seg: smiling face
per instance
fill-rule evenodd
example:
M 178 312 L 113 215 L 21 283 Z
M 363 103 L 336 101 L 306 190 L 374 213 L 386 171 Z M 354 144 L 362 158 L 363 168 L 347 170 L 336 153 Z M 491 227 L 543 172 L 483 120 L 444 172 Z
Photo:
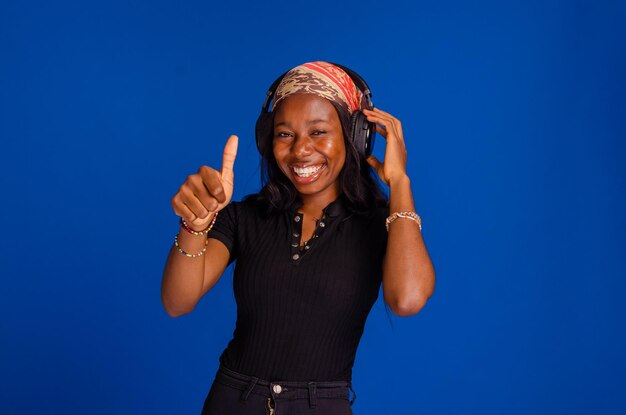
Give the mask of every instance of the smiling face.
M 274 120 L 273 154 L 280 169 L 293 184 L 305 203 L 313 198 L 319 198 L 319 204 L 327 204 L 339 197 L 340 189 L 338 178 L 345 161 L 346 153 L 341 123 L 334 107 L 328 100 L 313 94 L 294 94 L 284 100 L 277 111 Z

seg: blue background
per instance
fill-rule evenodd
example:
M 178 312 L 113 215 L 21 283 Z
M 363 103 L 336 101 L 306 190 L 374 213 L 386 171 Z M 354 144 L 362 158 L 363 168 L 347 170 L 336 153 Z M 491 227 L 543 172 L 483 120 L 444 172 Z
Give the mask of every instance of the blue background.
M 160 282 L 166 256 L 179 225 L 169 202 L 181 183 L 202 164 L 220 167 L 223 146 L 230 133 L 241 136 L 235 171 L 235 201 L 259 188 L 259 159 L 253 139 L 254 124 L 269 84 L 284 71 L 303 62 L 320 59 L 339 62 L 359 72 L 371 85 L 375 104 L 403 121 L 416 208 L 424 220 L 424 236 L 438 275 L 435 294 L 420 314 L 408 318 L 388 317 L 380 297 L 370 315 L 354 366 L 357 414 L 626 414 L 625 258 L 626 6 L 624 1 L 482 1 L 354 2 L 290 2 L 30 2 L 2 1 L 0 8 L 0 170 L 2 233 L 0 240 L 0 414 L 198 414 L 216 370 L 219 355 L 232 335 L 235 315 L 231 268 L 190 314 L 173 320 L 160 303 Z M 384 142 L 379 138 L 374 154 L 383 158 Z

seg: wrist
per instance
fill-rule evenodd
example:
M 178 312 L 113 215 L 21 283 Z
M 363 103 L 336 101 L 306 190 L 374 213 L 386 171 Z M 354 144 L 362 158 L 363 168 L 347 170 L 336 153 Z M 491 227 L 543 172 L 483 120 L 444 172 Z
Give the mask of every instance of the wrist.
M 399 186 L 403 186 L 410 185 L 410 180 L 409 176 L 405 173 L 391 178 L 389 180 L 389 186 L 390 188 Z
M 185 219 L 181 217 L 179 222 L 182 229 L 183 229 L 189 233 L 198 236 L 206 235 L 213 227 L 217 218 L 218 212 L 213 213 L 209 215 L 206 220 L 199 224 L 191 224 L 185 221 Z

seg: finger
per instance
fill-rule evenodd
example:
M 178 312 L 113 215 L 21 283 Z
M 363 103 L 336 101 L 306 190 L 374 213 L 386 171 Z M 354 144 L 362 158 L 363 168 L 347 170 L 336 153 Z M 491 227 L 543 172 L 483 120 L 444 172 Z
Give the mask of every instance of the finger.
M 180 194 L 176 194 L 173 198 L 171 202 L 174 209 L 175 214 L 184 219 L 188 222 L 191 222 L 198 217 L 181 201 Z
M 388 121 L 389 122 L 393 122 L 394 118 L 390 115 L 382 112 L 378 110 L 369 110 L 365 109 L 366 110 L 363 110 L 364 114 L 369 118 L 374 117 L 378 119 L 383 119 Z
M 385 178 L 384 177 L 384 164 L 379 161 L 375 156 L 371 155 L 367 158 L 367 161 L 375 170 L 380 179 L 384 182 L 386 182 Z
M 390 116 L 374 114 L 370 112 L 367 116 L 368 120 L 375 122 L 384 126 L 389 134 L 390 131 L 398 140 L 403 141 L 401 126 L 398 120 Z
M 386 139 L 387 137 L 387 130 L 384 128 L 377 124 L 376 125 L 376 131 L 382 136 Z
M 209 192 L 209 201 L 207 207 L 209 211 L 213 212 L 217 211 L 219 207 L 219 203 L 225 203 L 227 198 L 223 185 L 220 181 L 213 181 L 209 183 L 204 183 L 207 188 Z
M 181 190 L 180 195 L 182 201 L 193 214 L 197 217 L 202 219 L 206 218 L 209 214 L 209 210 L 204 206 L 191 190 L 186 187 Z
M 226 201 L 226 195 L 222 181 L 221 175 L 218 171 L 207 166 L 202 166 L 198 172 L 198 173 L 202 179 L 202 183 L 206 191 L 211 198 L 215 198 L 221 203 Z
M 235 135 L 231 135 L 228 140 L 224 148 L 223 157 L 222 167 L 221 172 L 222 176 L 228 183 L 232 184 L 234 177 L 234 173 L 233 169 L 238 147 L 238 136 Z
M 377 107 L 374 107 L 372 110 L 372 111 L 380 114 L 391 118 L 396 119 L 398 119 L 394 117 L 394 116 L 389 113 L 384 111 Z
M 378 171 L 382 166 L 382 164 L 374 155 L 370 155 L 366 160 L 374 169 Z
M 375 112 L 380 114 L 390 120 L 391 120 L 396 136 L 402 141 L 404 141 L 402 130 L 402 125 L 400 120 L 392 115 L 388 113 L 377 108 L 373 108 Z
M 401 123 L 399 119 L 388 113 L 377 108 L 372 109 L 374 110 L 368 110 L 375 115 L 377 115 L 382 118 L 388 119 L 389 120 L 394 124 L 399 127 L 401 127 Z
M 218 203 L 224 202 L 226 197 L 217 177 L 217 172 L 214 171 L 215 179 L 218 187 L 217 192 L 215 189 L 216 185 L 209 186 L 214 190 L 210 190 L 201 174 L 191 175 L 188 180 L 188 184 L 194 194 L 202 204 L 210 213 L 217 209 Z
M 391 120 L 375 115 L 371 114 L 367 117 L 369 121 L 379 124 L 384 127 L 386 135 L 387 133 L 395 134 L 395 132 L 393 128 L 393 124 Z M 378 127 L 377 130 L 378 132 Z
M 397 118 L 390 114 L 384 111 L 374 107 L 373 111 L 383 117 L 385 117 L 390 120 L 391 120 L 394 125 L 398 131 L 396 132 L 400 133 L 401 131 L 401 121 Z

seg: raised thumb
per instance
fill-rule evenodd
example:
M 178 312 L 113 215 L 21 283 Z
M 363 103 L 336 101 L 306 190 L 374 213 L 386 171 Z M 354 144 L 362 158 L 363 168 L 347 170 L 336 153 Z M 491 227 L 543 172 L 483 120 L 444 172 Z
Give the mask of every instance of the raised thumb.
M 224 148 L 222 166 L 221 172 L 222 176 L 232 181 L 232 177 L 234 177 L 234 173 L 233 169 L 238 147 L 238 137 L 235 135 L 231 135 L 228 140 Z

